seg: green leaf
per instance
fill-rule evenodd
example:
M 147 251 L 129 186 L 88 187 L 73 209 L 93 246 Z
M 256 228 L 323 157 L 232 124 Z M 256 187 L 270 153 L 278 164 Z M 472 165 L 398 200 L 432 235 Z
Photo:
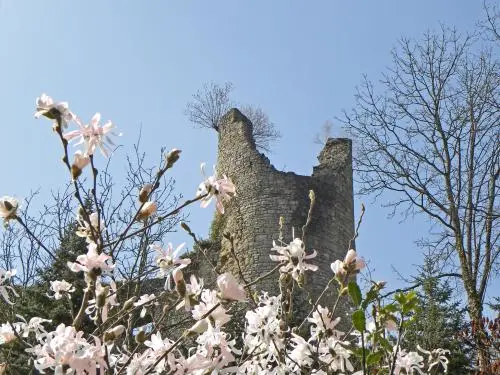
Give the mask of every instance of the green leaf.
M 376 288 L 372 286 L 366 295 L 365 299 L 362 303 L 362 308 L 365 309 L 367 308 L 370 303 L 376 299 L 379 293 L 377 289 Z
M 385 311 L 383 312 L 394 313 L 398 311 L 398 307 L 394 304 L 390 303 L 392 304 L 388 304 L 384 306 L 383 306 L 381 310 Z
M 378 334 L 376 337 L 376 342 L 382 346 L 387 352 L 392 352 L 393 348 L 393 345 L 384 337 Z
M 356 281 L 353 280 L 349 282 L 348 287 L 348 291 L 351 298 L 355 306 L 359 306 L 361 304 L 362 296 L 360 289 L 356 282 Z
M 365 312 L 362 310 L 358 310 L 354 312 L 352 316 L 352 320 L 354 328 L 360 332 L 364 332 L 366 329 L 366 321 Z
M 379 351 L 368 354 L 366 361 L 367 366 L 369 366 L 378 363 L 382 359 L 383 353 L 380 351 Z

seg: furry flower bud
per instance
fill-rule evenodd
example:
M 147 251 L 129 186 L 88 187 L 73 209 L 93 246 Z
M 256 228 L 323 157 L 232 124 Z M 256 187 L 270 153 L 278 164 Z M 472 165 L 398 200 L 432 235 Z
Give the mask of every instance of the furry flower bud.
M 168 153 L 166 157 L 166 161 L 167 163 L 166 168 L 168 169 L 172 167 L 178 160 L 180 156 L 181 150 L 175 148 L 168 152 Z
M 139 202 L 144 203 L 146 203 L 151 192 L 153 188 L 153 185 L 151 184 L 145 184 L 141 189 L 139 195 Z

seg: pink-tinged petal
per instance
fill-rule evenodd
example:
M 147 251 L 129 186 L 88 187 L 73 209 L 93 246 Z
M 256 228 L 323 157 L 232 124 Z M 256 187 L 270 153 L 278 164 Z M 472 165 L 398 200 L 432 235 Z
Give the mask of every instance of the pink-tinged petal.
M 73 139 L 79 136 L 81 136 L 81 130 L 73 130 L 75 131 L 71 131 L 67 133 L 66 133 L 63 135 L 64 139 L 68 140 L 68 141 Z
M 276 261 L 279 262 L 284 261 L 288 259 L 286 256 L 278 255 L 269 255 L 269 256 L 272 261 Z
M 311 254 L 304 256 L 304 259 L 308 259 L 315 258 L 317 256 L 317 252 L 318 251 L 314 250 L 313 251 Z
M 216 204 L 216 208 L 219 212 L 219 213 L 223 215 L 225 211 L 224 212 L 224 207 L 220 199 L 217 199 L 216 202 L 217 202 Z
M 100 113 L 96 113 L 92 118 L 90 122 L 90 124 L 92 127 L 96 127 L 100 121 L 101 117 L 101 115 Z
M 185 243 L 181 243 L 176 249 L 173 253 L 172 256 L 173 258 L 177 258 L 179 254 L 185 245 Z M 170 243 L 169 245 L 171 245 Z
M 179 264 L 183 266 L 182 268 L 183 268 L 189 265 L 190 263 L 191 265 L 191 259 L 185 258 L 187 259 L 180 259 L 175 262 L 177 264 Z
M 348 265 L 352 263 L 356 259 L 357 255 L 355 250 L 351 249 L 347 252 L 347 253 L 344 260 L 344 263 Z
M 200 204 L 200 205 L 202 208 L 206 208 L 210 203 L 212 199 L 211 195 L 208 199 L 203 199 Z
M 335 275 L 337 276 L 341 275 L 345 273 L 344 264 L 342 261 L 338 260 L 337 260 L 331 264 L 331 268 Z
M 102 127 L 102 131 L 104 135 L 105 134 L 111 131 L 114 126 L 112 122 L 111 121 L 107 121 Z
M 317 271 L 318 270 L 318 266 L 316 265 L 308 264 L 304 263 L 303 266 L 304 270 L 306 270 Z
M 0 287 L 0 293 L 6 302 L 11 305 L 14 303 L 10 301 L 8 293 L 5 287 Z
M 356 270 L 360 270 L 364 268 L 366 265 L 366 263 L 363 258 L 359 258 L 359 256 L 356 260 L 355 268 Z
M 34 116 L 36 119 L 40 118 L 40 117 L 48 112 L 47 110 L 43 109 L 44 110 L 40 110 L 35 113 Z

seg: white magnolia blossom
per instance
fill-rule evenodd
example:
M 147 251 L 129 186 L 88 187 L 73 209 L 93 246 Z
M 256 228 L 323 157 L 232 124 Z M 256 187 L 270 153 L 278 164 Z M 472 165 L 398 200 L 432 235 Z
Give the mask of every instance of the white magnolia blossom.
M 227 272 L 222 274 L 217 277 L 217 284 L 219 288 L 220 292 L 220 298 L 225 300 L 244 301 L 246 300 L 246 293 L 243 286 L 241 285 L 231 273 Z
M 153 294 L 149 294 L 151 295 L 142 295 L 137 302 L 134 303 L 134 306 L 138 307 L 142 307 L 141 311 L 140 316 L 143 317 L 145 316 L 147 312 L 147 308 L 153 305 L 153 304 L 157 304 L 156 299 L 158 298 Z
M 95 284 L 95 293 L 97 297 L 90 300 L 86 309 L 85 312 L 93 321 L 97 321 L 99 312 L 103 323 L 107 321 L 108 317 L 109 310 L 116 306 L 121 306 L 117 301 L 117 288 L 116 284 L 113 280 L 107 285 L 103 285 L 99 277 Z
M 56 102 L 49 96 L 44 93 L 36 99 L 36 111 L 34 117 L 38 119 L 39 117 L 44 116 L 54 121 L 54 126 L 57 126 L 58 119 L 62 128 L 67 128 L 69 123 L 75 119 L 74 115 L 69 109 L 68 102 Z
M 223 203 L 230 200 L 236 194 L 236 190 L 235 186 L 229 178 L 225 174 L 222 178 L 218 178 L 215 172 L 215 167 L 214 170 L 214 175 L 207 178 L 199 185 L 196 195 L 198 197 L 205 196 L 201 202 L 201 207 L 206 208 L 215 196 L 216 200 L 216 206 L 217 210 L 221 215 L 225 212 Z M 205 175 L 204 171 L 205 163 L 201 163 L 202 174 Z
M 308 260 L 317 257 L 317 253 L 315 249 L 311 254 L 306 254 L 305 250 L 305 246 L 301 239 L 295 238 L 288 246 L 279 246 L 273 241 L 272 251 L 276 251 L 278 255 L 271 254 L 270 256 L 271 260 L 279 262 L 286 262 L 286 264 L 280 268 L 280 272 L 285 273 L 290 273 L 293 278 L 297 281 L 300 281 L 306 271 L 318 271 L 318 266 L 311 264 L 305 262 Z
M 76 232 L 75 232 L 78 237 L 86 238 L 87 243 L 92 243 L 96 241 L 99 237 L 99 229 L 103 232 L 104 226 L 102 220 L 100 222 L 97 212 L 93 212 L 88 216 L 89 222 L 82 217 L 79 213 L 77 217 L 77 222 L 79 226 Z M 94 237 L 98 237 L 95 239 Z
M 139 245 L 135 262 L 120 264 L 117 284 L 108 278 L 118 262 L 131 253 L 118 246 L 123 238 L 131 238 L 142 232 L 131 229 L 133 225 L 144 224 L 146 231 L 154 224 L 146 221 L 157 211 L 157 204 L 149 200 L 154 184 L 145 184 L 138 194 L 142 207 L 118 240 L 108 239 L 95 211 L 86 220 L 79 216 L 76 234 L 87 240 L 87 253 L 66 264 L 74 272 L 83 272 L 87 283 L 81 306 L 70 306 L 73 317 L 72 327 L 60 323 L 54 330 L 51 321 L 37 316 L 25 318 L 12 312 L 13 307 L 5 308 L 7 318 L 18 317 L 12 322 L 0 322 L 0 345 L 10 351 L 15 340 L 20 340 L 19 347 L 24 347 L 37 371 L 42 374 L 71 375 L 123 374 L 130 375 L 162 374 L 177 375 L 221 375 L 232 374 L 263 375 L 314 374 L 363 375 L 359 367 L 360 337 L 365 350 L 375 350 L 377 336 L 400 319 L 398 313 L 380 314 L 364 325 L 363 333 L 346 334 L 337 329 L 341 320 L 334 309 L 310 301 L 311 309 L 299 324 L 289 312 L 288 303 L 296 283 L 281 289 L 283 295 L 274 296 L 254 290 L 255 283 L 249 280 L 246 290 L 231 273 L 214 270 L 217 274 L 215 289 L 205 289 L 203 280 L 189 273 L 189 284 L 185 281 L 183 271 L 188 275 L 190 259 L 181 255 L 184 244 L 174 249 L 171 243 L 165 250 L 157 245 L 150 246 L 156 253 L 156 268 L 150 263 L 151 251 Z M 394 375 L 419 375 L 447 371 L 449 351 L 441 349 L 426 350 L 418 346 L 418 352 L 409 352 L 398 345 L 383 356 L 376 366 L 383 371 L 390 369 Z M 317 256 L 315 249 L 308 254 L 301 239 L 295 238 L 289 243 L 273 243 L 271 259 L 279 263 L 280 279 L 288 281 L 292 278 L 309 293 L 308 285 L 304 283 L 306 272 L 318 270 L 318 266 L 307 262 Z M 112 144 L 108 137 L 113 127 L 111 122 L 99 126 L 100 115 L 96 114 L 86 126 L 76 119 L 79 129 L 63 134 L 66 140 L 78 139 L 85 149 L 76 153 L 71 172 L 74 180 L 78 177 L 97 147 L 107 156 Z M 204 208 L 215 198 L 218 212 L 224 213 L 224 203 L 235 195 L 236 187 L 226 175 L 219 179 L 215 174 L 200 184 L 197 196 Z M 342 260 L 337 260 L 330 265 L 339 284 L 339 297 L 348 292 L 345 282 L 365 267 L 365 261 L 351 248 Z M 65 126 L 75 118 L 65 103 L 56 103 L 44 93 L 37 101 L 36 118 L 43 115 Z M 76 288 L 65 280 L 50 280 L 50 297 L 56 300 L 69 297 L 61 306 L 67 306 L 75 302 L 70 295 Z M 9 284 L 16 270 L 0 270 L 0 294 L 8 304 L 18 285 Z M 159 275 L 175 282 L 176 287 L 156 294 L 157 290 L 140 283 L 155 275 L 156 270 Z M 2 197 L 0 201 L 0 216 L 5 222 L 15 218 L 19 203 L 12 197 Z M 176 323 L 162 321 L 171 311 L 179 315 L 188 328 L 181 331 Z M 179 157 L 180 150 L 174 149 L 168 153 L 164 171 L 172 167 Z M 244 322 L 229 322 L 242 314 L 241 305 L 246 307 Z M 241 337 L 230 334 L 227 327 L 241 327 Z M 253 297 L 247 304 L 234 303 L 247 300 L 247 293 Z M 84 181 L 74 181 L 76 186 L 85 186 Z M 97 324 L 89 328 L 88 317 Z M 125 302 L 118 301 L 118 296 L 128 298 Z M 150 293 L 139 296 L 139 289 Z M 361 311 L 369 312 L 368 307 L 363 305 Z
M 64 138 L 69 141 L 79 138 L 79 141 L 74 145 L 84 145 L 84 153 L 87 155 L 93 155 L 96 148 L 99 148 L 104 156 L 108 157 L 111 150 L 111 146 L 115 146 L 109 135 L 121 136 L 121 134 L 116 134 L 111 130 L 115 127 L 111 121 L 107 121 L 104 125 L 100 126 L 100 121 L 101 117 L 100 113 L 96 113 L 92 118 L 88 124 L 83 124 L 79 118 L 75 116 L 75 122 L 79 125 L 79 130 L 75 130 L 64 134 Z
M 6 344 L 17 339 L 17 337 L 13 327 L 10 323 L 4 323 L 0 325 L 0 345 Z
M 77 332 L 74 327 L 61 324 L 55 330 L 46 334 L 39 342 L 40 343 L 32 348 L 26 349 L 26 352 L 31 353 L 35 359 L 34 363 L 37 370 L 44 372 L 49 369 L 54 371 L 55 374 L 65 374 L 69 373 L 77 375 L 96 375 L 99 369 L 104 369 L 108 367 L 104 358 L 105 354 L 105 349 L 98 338 L 94 336 L 94 343 L 92 344 L 85 339 L 83 331 Z M 72 370 L 72 372 L 63 372 L 66 366 Z
M 217 292 L 213 290 L 206 290 L 208 289 L 202 291 L 200 301 L 200 303 L 195 306 L 192 311 L 193 318 L 197 320 L 203 319 L 206 314 L 218 324 L 221 326 L 228 322 L 230 319 L 230 315 L 227 314 L 226 309 L 219 303 L 221 302 L 217 296 Z
M 99 276 L 102 273 L 110 274 L 114 270 L 114 266 L 111 262 L 107 262 L 112 258 L 110 256 L 103 253 L 97 254 L 97 245 L 94 243 L 89 243 L 87 247 L 89 251 L 84 255 L 79 255 L 76 260 L 76 262 L 68 262 L 67 264 L 70 269 L 74 272 L 78 272 L 82 271 L 87 274 L 88 274 L 92 271 Z
M 50 281 L 51 286 L 50 288 L 53 293 L 54 291 L 54 295 L 51 295 L 47 294 L 48 296 L 58 300 L 64 297 L 64 296 L 68 296 L 75 291 L 74 285 L 73 287 L 71 283 L 70 283 L 64 280 L 57 280 L 53 281 Z
M 166 277 L 165 289 L 171 290 L 170 283 L 170 275 L 176 270 L 180 270 L 185 268 L 191 263 L 191 259 L 185 257 L 181 257 L 181 253 L 186 243 L 181 244 L 174 250 L 172 243 L 169 243 L 166 249 L 164 249 L 160 246 L 156 244 L 150 245 L 150 248 L 156 251 L 157 254 L 156 258 L 156 262 L 159 268 L 158 271 L 158 277 Z
M 8 196 L 3 196 L 0 200 L 0 218 L 2 218 L 3 219 L 5 224 L 6 224 L 11 220 L 15 218 L 18 210 L 19 204 L 18 200 L 12 197 Z
M 18 297 L 18 295 L 13 287 L 9 285 L 5 285 L 12 277 L 16 275 L 16 270 L 14 269 L 10 270 L 6 270 L 0 269 L 0 294 L 3 298 L 8 304 L 12 304 L 12 303 L 9 298 L 9 290 L 14 296 Z

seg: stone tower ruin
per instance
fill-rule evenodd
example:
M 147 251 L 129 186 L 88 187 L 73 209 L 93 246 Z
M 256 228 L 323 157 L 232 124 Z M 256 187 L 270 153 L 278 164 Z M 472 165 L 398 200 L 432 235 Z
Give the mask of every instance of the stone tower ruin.
M 219 253 L 219 266 L 237 275 L 236 263 L 230 255 L 230 242 L 221 235 L 228 232 L 234 236 L 236 252 L 246 280 L 253 280 L 275 267 L 276 263 L 269 258 L 273 240 L 277 239 L 279 234 L 279 217 L 284 217 L 283 233 L 285 243 L 292 241 L 292 226 L 297 237 L 301 237 L 301 229 L 306 221 L 309 205 L 309 190 L 315 191 L 316 201 L 312 214 L 312 219 L 306 233 L 305 243 L 308 254 L 313 249 L 318 250 L 318 256 L 310 261 L 319 266 L 318 272 L 308 272 L 307 285 L 315 291 L 321 290 L 332 276 L 330 265 L 334 260 L 343 258 L 354 232 L 352 161 L 352 149 L 351 140 L 342 138 L 329 139 L 318 157 L 319 165 L 315 166 L 311 176 L 304 176 L 289 172 L 277 171 L 265 156 L 257 151 L 252 135 L 252 123 L 237 109 L 231 109 L 224 117 L 219 128 L 219 136 L 217 170 L 219 175 L 224 174 L 231 178 L 237 188 L 237 196 L 225 205 L 226 211 L 224 215 L 217 214 L 212 225 L 212 239 L 218 241 Z M 257 284 L 257 290 L 264 290 L 278 294 L 276 276 Z

